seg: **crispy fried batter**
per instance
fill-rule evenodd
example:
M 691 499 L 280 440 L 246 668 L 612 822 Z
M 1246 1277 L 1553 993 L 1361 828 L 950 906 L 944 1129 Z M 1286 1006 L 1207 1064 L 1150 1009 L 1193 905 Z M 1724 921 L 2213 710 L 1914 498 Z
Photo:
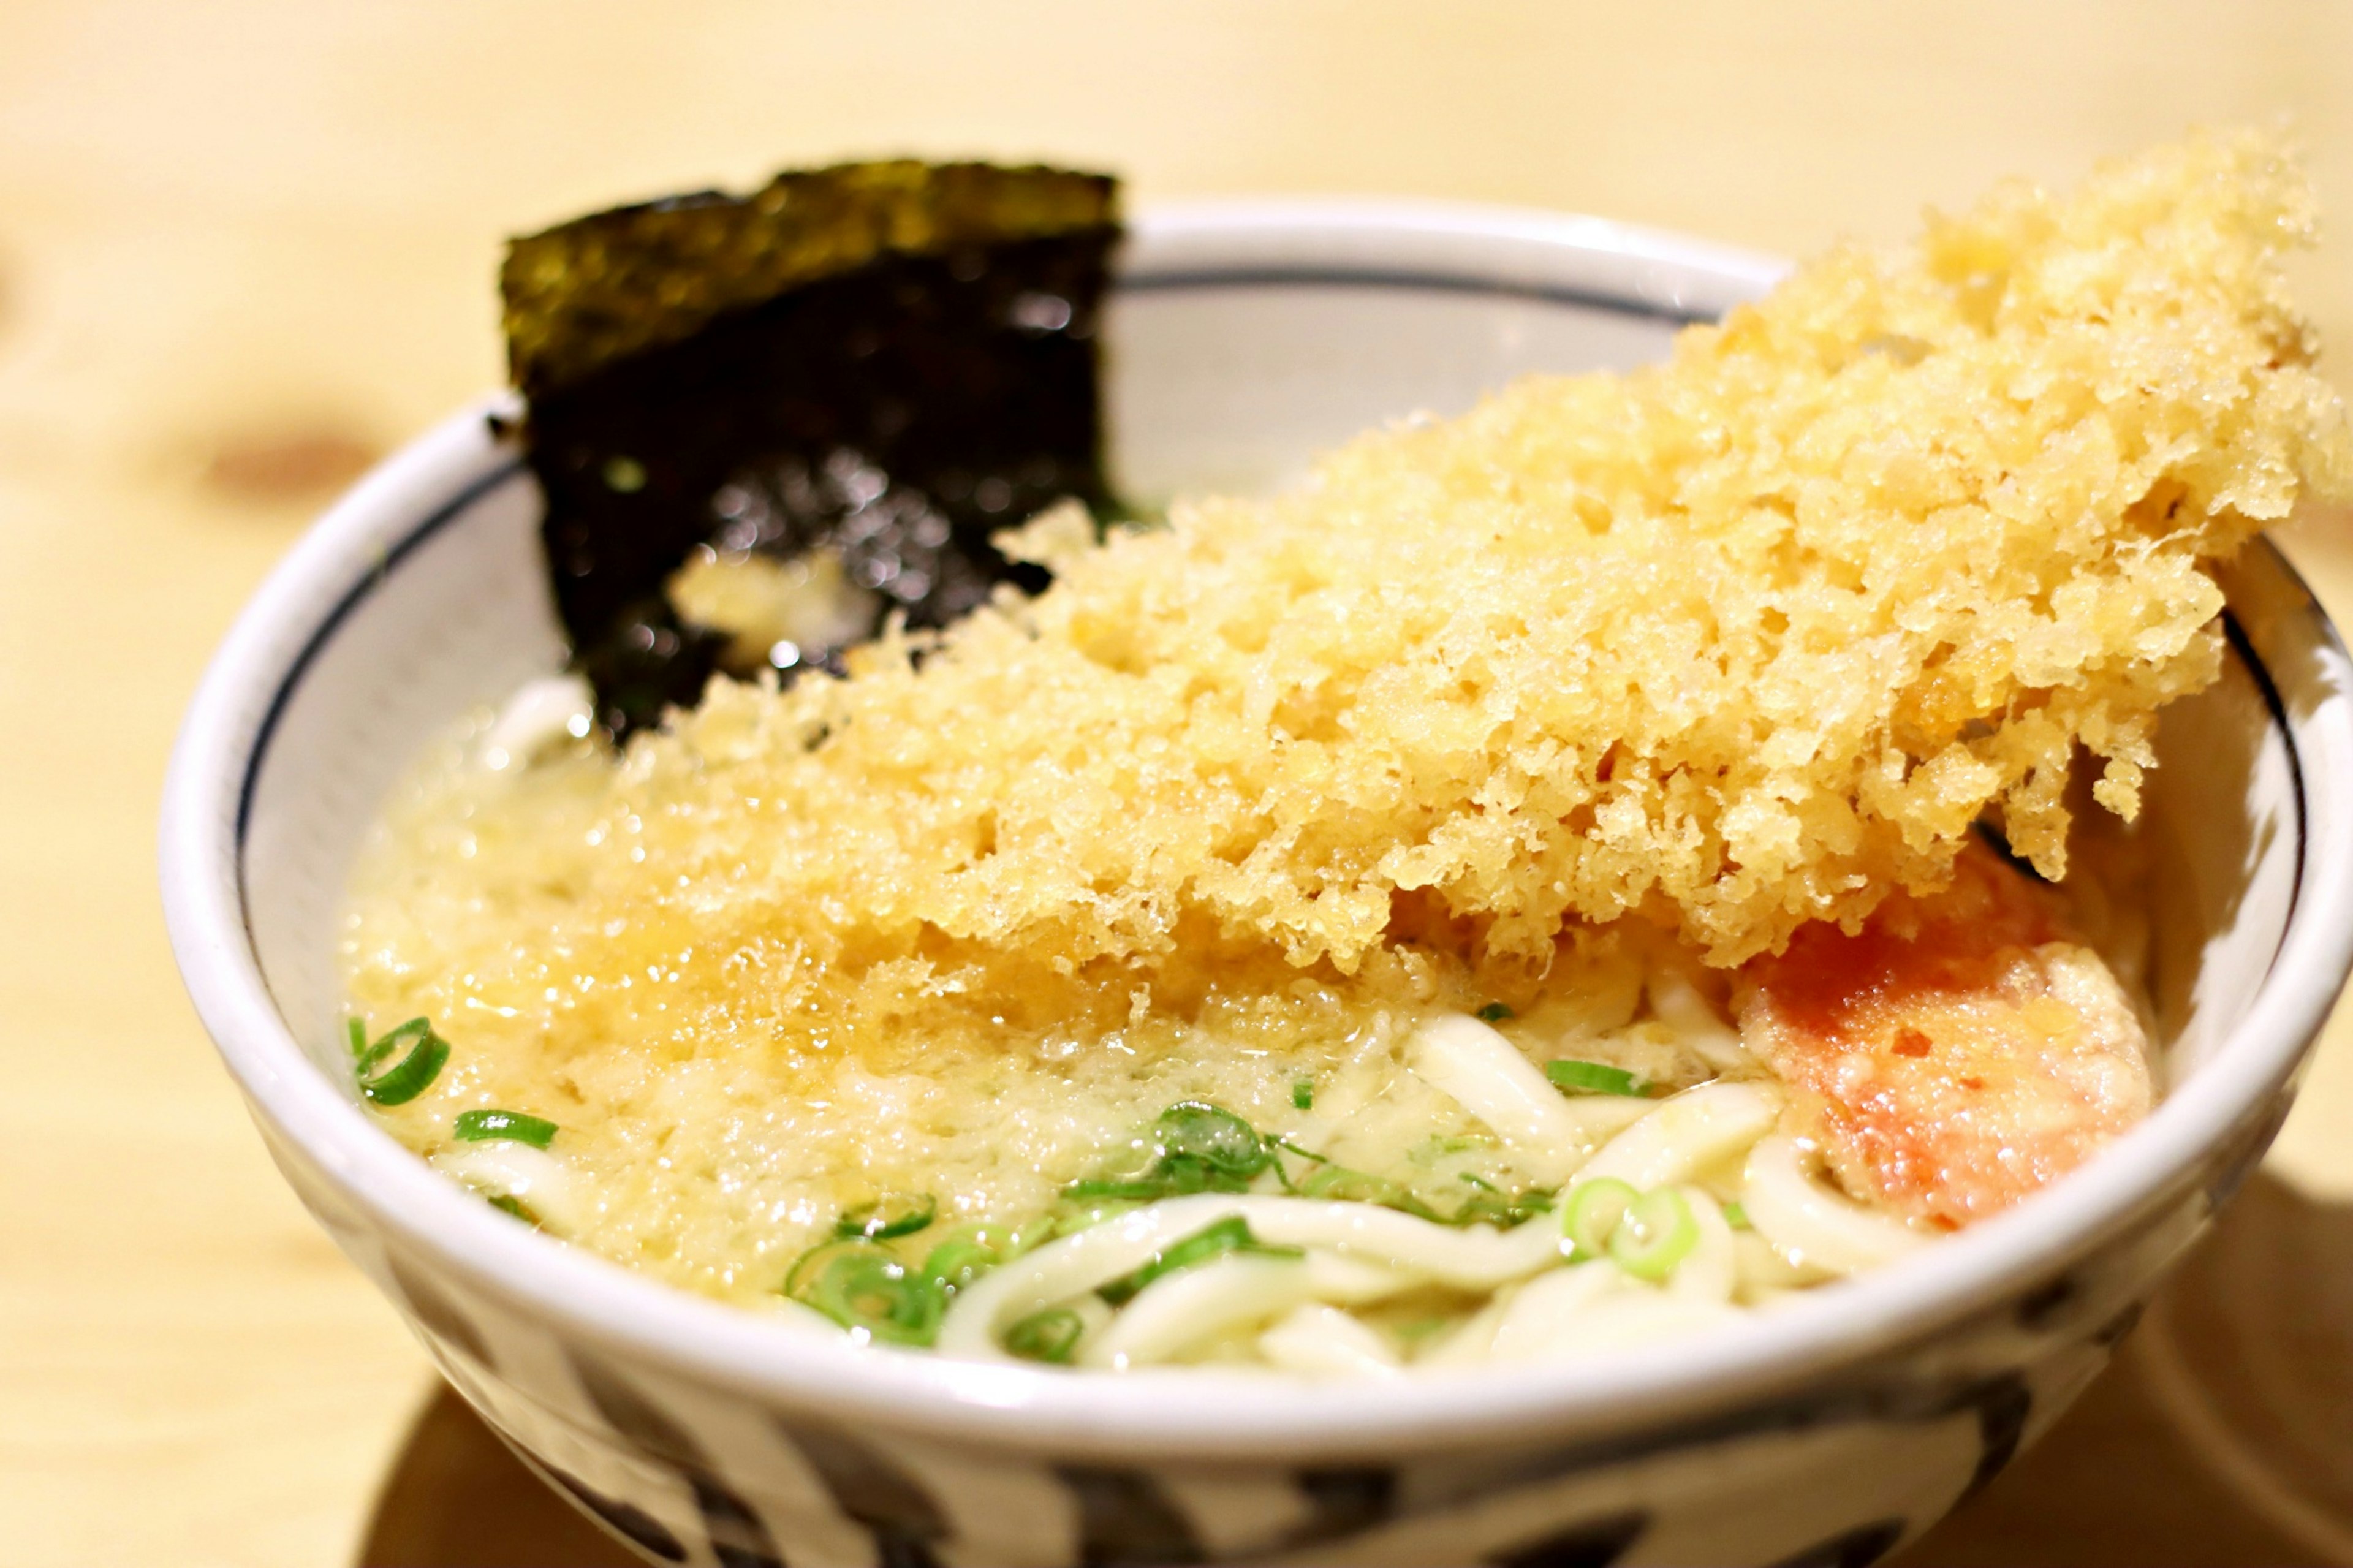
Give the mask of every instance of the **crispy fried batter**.
M 2221 595 L 2206 569 L 2314 489 L 2342 489 L 2352 470 L 2341 405 L 2309 368 L 2316 343 L 2284 296 L 2274 260 L 2310 227 L 2306 184 L 2269 138 L 2203 137 L 2106 168 L 2067 199 L 2013 184 L 1900 251 L 1836 248 L 1720 326 L 1685 331 L 1667 364 L 1631 374 L 1528 379 L 1453 422 L 1371 435 L 1333 457 L 1300 494 L 1181 506 L 1169 527 L 1056 554 L 1055 586 L 975 616 L 919 661 L 905 642 L 877 645 L 850 679 L 774 693 L 731 686 L 633 753 L 614 785 L 650 826 L 646 860 L 609 868 L 635 900 L 751 902 L 773 935 L 825 926 L 824 950 L 905 954 L 941 938 L 1064 968 L 1099 957 L 1151 966 L 1186 920 L 1351 972 L 1383 938 L 1398 892 L 1430 889 L 1500 957 L 1541 955 L 1565 921 L 1662 912 L 1720 963 L 1779 946 L 1807 919 L 1859 920 L 1891 889 L 1941 883 L 1973 819 L 1998 803 L 2014 844 L 2048 875 L 2064 872 L 2063 775 L 2076 742 L 2107 760 L 2098 799 L 2130 815 L 2159 704 L 2214 678 Z
M 1748 964 L 1741 975 L 1743 1042 L 1796 1092 L 1795 1116 L 1847 1186 L 1907 1215 L 1957 1226 L 2001 1210 L 2074 1168 L 2147 1116 L 2155 1096 L 2145 1034 L 2123 990 L 2097 955 L 2071 932 L 2059 901 L 1980 847 L 1962 852 L 1951 887 L 1925 900 L 1895 895 L 1852 935 L 1820 923 L 1799 931 L 1784 953 Z

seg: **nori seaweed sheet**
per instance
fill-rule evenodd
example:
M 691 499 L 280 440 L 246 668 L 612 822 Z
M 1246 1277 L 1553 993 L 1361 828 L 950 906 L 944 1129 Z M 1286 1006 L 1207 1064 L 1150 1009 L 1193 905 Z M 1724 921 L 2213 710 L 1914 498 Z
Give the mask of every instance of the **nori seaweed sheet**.
M 1096 327 L 1117 227 L 1109 178 L 1050 170 L 894 163 L 785 175 L 746 199 L 708 194 L 598 214 L 512 243 L 502 276 L 513 379 L 528 398 L 527 457 L 546 494 L 545 542 L 556 603 L 581 669 L 596 688 L 600 721 L 617 740 L 698 696 L 730 639 L 681 621 L 662 595 L 663 583 L 697 545 L 790 557 L 819 545 L 839 551 L 850 577 L 918 626 L 945 625 L 984 600 L 997 582 L 1040 587 L 1043 573 L 999 556 L 987 537 L 1067 495 L 1106 515 L 1113 503 L 1103 474 Z M 839 668 L 839 648 L 816 648 L 793 668 Z

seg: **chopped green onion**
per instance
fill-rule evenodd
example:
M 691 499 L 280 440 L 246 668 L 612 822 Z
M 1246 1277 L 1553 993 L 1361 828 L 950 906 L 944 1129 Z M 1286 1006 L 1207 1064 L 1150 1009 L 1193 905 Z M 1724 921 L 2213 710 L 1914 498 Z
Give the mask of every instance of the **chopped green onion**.
M 1002 1259 L 1010 1260 L 1034 1249 L 1054 1235 L 1050 1215 L 1034 1215 L 1017 1226 L 988 1222 L 960 1228 L 969 1228 L 978 1240 L 997 1250 Z
M 837 1219 L 834 1230 L 837 1237 L 860 1237 L 877 1240 L 893 1238 L 917 1233 L 932 1224 L 936 1215 L 936 1199 L 930 1194 L 890 1194 L 848 1209 Z
M 1327 1163 L 1293 1188 L 1298 1195 L 1327 1201 L 1365 1203 L 1391 1209 L 1436 1223 L 1457 1226 L 1483 1222 L 1508 1228 L 1553 1208 L 1552 1194 L 1541 1188 L 1505 1192 L 1471 1173 L 1457 1173 L 1461 1180 L 1477 1189 L 1450 1213 L 1438 1210 L 1400 1182 Z
M 380 1106 L 396 1106 L 415 1100 L 437 1079 L 450 1054 L 449 1045 L 434 1032 L 427 1019 L 420 1016 L 397 1026 L 359 1053 L 354 1063 L 359 1089 L 367 1100 Z M 380 1062 L 405 1048 L 406 1052 L 396 1064 L 372 1078 L 368 1073 Z
M 1050 1217 L 1050 1234 L 1057 1237 L 1077 1234 L 1122 1215 L 1131 1212 L 1138 1205 L 1135 1202 L 1114 1198 L 1099 1201 L 1074 1201 L 1066 1189 L 1063 1203 Z
M 1267 1246 L 1255 1239 L 1243 1217 L 1235 1215 L 1220 1221 L 1171 1245 L 1132 1273 L 1098 1287 L 1097 1295 L 1113 1306 L 1123 1305 L 1163 1276 L 1196 1266 L 1231 1252 L 1282 1257 L 1303 1256 L 1301 1247 Z
M 418 1041 L 432 1035 L 428 1020 L 419 1016 L 387 1032 L 372 1045 L 365 1042 L 364 1023 L 354 1017 L 350 1024 L 351 1044 L 357 1073 L 363 1079 L 380 1062 L 398 1050 L 413 1047 Z
M 1395 1181 L 1328 1163 L 1309 1175 L 1296 1189 L 1302 1196 L 1330 1201 L 1366 1203 L 1429 1218 L 1436 1217 L 1406 1186 Z
M 1478 1188 L 1451 1214 L 1433 1216 L 1449 1225 L 1460 1226 L 1478 1223 L 1491 1224 L 1501 1228 L 1512 1228 L 1534 1217 L 1550 1212 L 1553 1205 L 1550 1194 L 1541 1189 L 1527 1189 L 1505 1193 L 1484 1182 L 1474 1182 Z
M 457 1140 L 470 1142 L 501 1140 L 522 1142 L 544 1151 L 560 1130 L 554 1122 L 524 1113 L 496 1110 L 475 1110 L 462 1112 L 454 1120 L 453 1135 Z
M 1479 1008 L 1474 1016 L 1482 1021 L 1492 1025 L 1511 1019 L 1515 1016 L 1514 1008 L 1499 1002 L 1492 1002 Z
M 1606 1255 L 1611 1236 L 1641 1194 L 1629 1183 L 1606 1176 L 1579 1184 L 1573 1188 L 1563 1210 L 1563 1233 L 1574 1245 L 1577 1260 L 1594 1259 Z
M 922 1267 L 923 1277 L 934 1287 L 949 1296 L 968 1286 L 1001 1260 L 996 1250 L 976 1241 L 956 1239 L 936 1244 L 926 1255 Z
M 416 1020 L 388 1033 L 372 1047 L 368 1041 L 364 1019 L 354 1016 L 347 1020 L 347 1032 L 355 1074 L 361 1078 L 392 1050 L 396 1040 L 406 1037 L 406 1032 L 424 1021 Z
M 1314 1102 L 1314 1087 L 1312 1081 L 1303 1079 L 1295 1080 L 1292 1088 L 1292 1102 L 1295 1110 L 1312 1110 Z
M 870 1339 L 913 1346 L 928 1346 L 935 1339 L 945 1303 L 945 1294 L 928 1279 L 915 1276 L 886 1249 L 862 1238 L 826 1243 L 801 1256 L 786 1278 L 785 1293 Z
M 1051 1364 L 1067 1364 L 1071 1360 L 1084 1331 L 1084 1321 L 1070 1308 L 1055 1307 L 1042 1310 L 1018 1321 L 1004 1332 L 1003 1344 L 1008 1352 L 1021 1359 Z
M 1259 1133 L 1247 1121 L 1222 1108 L 1205 1101 L 1179 1101 L 1163 1111 L 1155 1123 L 1164 1164 L 1176 1161 L 1197 1161 L 1218 1175 L 1239 1179 L 1255 1176 L 1272 1161 Z
M 1321 1167 L 1329 1163 L 1325 1158 L 1282 1138 L 1269 1138 L 1269 1148 L 1287 1152 L 1311 1163 L 1312 1166 Z M 1287 1168 L 1278 1157 L 1272 1163 L 1271 1169 L 1282 1189 L 1287 1193 L 1296 1194 L 1301 1190 Z
M 1699 1226 L 1685 1197 L 1672 1187 L 1661 1187 L 1645 1194 L 1628 1209 L 1608 1240 L 1609 1256 L 1630 1274 L 1654 1282 L 1663 1280 L 1696 1247 L 1700 1238 Z
M 1155 1121 L 1152 1132 L 1158 1157 L 1145 1173 L 1085 1179 L 1067 1184 L 1060 1194 L 1065 1200 L 1084 1203 L 1103 1200 L 1147 1201 L 1208 1192 L 1240 1193 L 1248 1190 L 1250 1180 L 1275 1164 L 1274 1144 L 1236 1114 L 1206 1101 L 1180 1101 L 1166 1108 Z
M 1729 1227 L 1736 1229 L 1751 1229 L 1751 1223 L 1743 1205 L 1737 1202 L 1728 1202 L 1722 1205 L 1722 1211 Z
M 538 1215 L 519 1199 L 510 1194 L 498 1194 L 487 1195 L 486 1201 L 492 1206 L 536 1228 L 543 1228 L 543 1225 Z
M 922 1264 L 923 1276 L 949 1298 L 993 1268 L 1019 1255 L 1035 1237 L 1034 1230 L 1028 1234 L 1003 1226 L 969 1223 L 952 1227 L 933 1245 Z
M 1546 1076 L 1556 1087 L 1566 1091 L 1642 1097 L 1647 1089 L 1632 1071 L 1599 1063 L 1576 1059 L 1556 1059 L 1546 1063 Z
M 1061 1198 L 1081 1203 L 1103 1200 L 1146 1202 L 1168 1196 L 1187 1195 L 1204 1191 L 1205 1175 L 1198 1166 L 1187 1166 L 1167 1174 L 1153 1174 L 1134 1178 L 1092 1178 L 1070 1183 L 1060 1192 Z

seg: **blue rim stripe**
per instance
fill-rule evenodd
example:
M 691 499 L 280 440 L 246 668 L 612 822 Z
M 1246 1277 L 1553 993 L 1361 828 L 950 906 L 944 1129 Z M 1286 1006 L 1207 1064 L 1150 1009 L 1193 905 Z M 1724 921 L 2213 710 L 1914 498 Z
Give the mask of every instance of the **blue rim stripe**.
M 299 685 L 329 640 L 364 599 L 373 594 L 405 559 L 491 492 L 524 471 L 520 456 L 512 458 L 459 491 L 383 552 L 367 573 L 353 584 L 318 625 L 282 678 L 257 729 L 239 791 L 234 840 L 238 858 L 237 872 L 240 903 L 244 903 L 244 855 L 259 780 L 274 733 Z
M 1376 288 L 1515 299 L 1683 325 L 1714 322 L 1721 318 L 1717 312 L 1572 286 L 1500 282 L 1470 275 L 1368 267 L 1271 265 L 1254 268 L 1154 271 L 1122 277 L 1113 293 L 1139 293 L 1256 287 Z
M 2307 793 L 2302 759 L 2284 703 L 2273 677 L 2233 613 L 2226 607 L 2219 616 L 2226 641 L 2246 667 L 2271 717 L 2274 730 L 2279 735 L 2287 757 L 2295 807 L 2295 862 L 2288 908 L 2283 921 L 2282 943 L 2293 923 L 2304 884 L 2308 836 Z M 2279 949 L 2275 947 L 2272 961 L 2275 965 Z

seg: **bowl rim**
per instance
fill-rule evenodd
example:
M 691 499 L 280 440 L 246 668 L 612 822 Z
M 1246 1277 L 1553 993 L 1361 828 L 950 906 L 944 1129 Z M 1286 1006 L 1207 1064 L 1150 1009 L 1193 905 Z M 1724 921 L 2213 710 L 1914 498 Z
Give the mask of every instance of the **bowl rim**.
M 190 703 L 164 782 L 159 843 L 164 908 L 175 957 L 196 1010 L 280 1158 L 299 1157 L 394 1243 L 510 1308 L 621 1359 L 789 1408 L 1009 1447 L 1169 1457 L 1345 1456 L 1662 1424 L 1760 1397 L 1934 1337 L 2049 1279 L 2103 1240 L 2146 1221 L 2233 1133 L 2275 1110 L 2353 963 L 2353 812 L 2331 806 L 2353 789 L 2353 662 L 2294 571 L 2265 543 L 2237 569 L 2276 575 L 2286 647 L 2311 657 L 2299 710 L 2276 712 L 2299 771 L 2303 876 L 2268 978 L 2200 1074 L 2200 1093 L 2169 1096 L 2143 1125 L 2063 1183 L 1895 1268 L 1849 1280 L 1736 1328 L 1630 1352 L 1605 1363 L 1473 1369 L 1372 1384 L 1323 1383 L 1203 1370 L 1100 1376 L 874 1350 L 691 1294 L 517 1226 L 462 1192 L 392 1139 L 308 1058 L 279 1015 L 259 969 L 243 909 L 240 821 L 278 703 L 399 541 L 406 544 L 517 471 L 484 417 L 514 406 L 501 394 L 453 416 L 382 462 L 309 529 L 238 615 Z M 1784 265 L 1751 252 L 1574 215 L 1448 203 L 1282 198 L 1150 206 L 1134 221 L 1122 289 L 1173 287 L 1179 279 L 1458 288 L 1594 304 L 1672 321 L 1702 320 L 1762 290 Z

